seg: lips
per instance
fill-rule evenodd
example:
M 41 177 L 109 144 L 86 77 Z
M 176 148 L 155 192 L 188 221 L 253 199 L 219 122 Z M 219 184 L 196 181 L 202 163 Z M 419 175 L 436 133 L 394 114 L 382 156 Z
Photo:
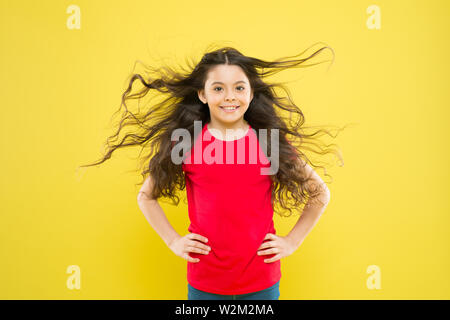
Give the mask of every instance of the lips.
M 235 107 L 235 109 L 239 108 L 241 106 L 234 105 L 232 106 L 221 106 L 219 107 L 223 109 L 228 108 Z
M 220 106 L 221 109 L 226 113 L 234 113 L 239 107 L 240 106 L 235 106 L 235 108 L 232 108 L 228 109 L 223 106 Z

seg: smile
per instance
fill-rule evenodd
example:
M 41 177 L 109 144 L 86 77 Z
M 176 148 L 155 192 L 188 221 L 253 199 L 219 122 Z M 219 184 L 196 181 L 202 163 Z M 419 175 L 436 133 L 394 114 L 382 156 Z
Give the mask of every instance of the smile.
M 220 106 L 221 109 L 225 111 L 223 112 L 228 112 L 226 113 L 232 112 L 238 109 L 241 106 L 226 107 Z

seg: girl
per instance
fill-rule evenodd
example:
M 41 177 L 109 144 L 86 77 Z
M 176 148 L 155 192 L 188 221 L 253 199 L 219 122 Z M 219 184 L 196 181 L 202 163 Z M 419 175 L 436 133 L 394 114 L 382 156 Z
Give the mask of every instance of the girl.
M 144 160 L 143 183 L 137 198 L 140 209 L 150 224 L 174 254 L 187 260 L 188 299 L 279 299 L 280 259 L 295 252 L 322 214 L 330 199 L 330 193 L 326 185 L 307 163 L 308 159 L 301 150 L 309 150 L 323 154 L 330 152 L 338 153 L 331 149 L 316 151 L 310 148 L 314 136 L 327 130 L 319 130 L 309 135 L 304 132 L 304 114 L 291 100 L 278 97 L 274 89 L 283 85 L 267 84 L 262 78 L 289 67 L 304 67 L 303 63 L 328 47 L 323 47 L 304 59 L 266 61 L 244 55 L 234 48 L 226 47 L 205 53 L 200 62 L 183 73 L 174 71 L 166 67 L 156 70 L 148 67 L 147 80 L 139 74 L 133 75 L 121 99 L 125 109 L 116 134 L 107 139 L 108 151 L 101 161 L 90 165 L 100 164 L 110 158 L 115 149 L 132 145 L 151 146 Z M 158 201 L 170 197 L 176 206 L 180 202 L 176 192 L 185 188 L 190 222 L 187 234 L 181 236 L 172 228 Z M 285 236 L 277 235 L 273 222 L 273 211 L 297 209 L 304 204 L 301 216 L 292 230 Z M 152 89 L 166 95 L 166 99 L 142 113 L 129 111 L 125 102 L 132 98 L 142 98 Z M 145 86 L 138 94 L 129 95 L 133 82 L 138 79 Z M 117 144 L 114 140 L 125 126 L 132 128 Z M 174 139 L 174 133 L 178 130 L 188 134 L 186 141 Z M 288 111 L 289 121 L 281 116 L 280 110 Z M 295 139 L 300 139 L 300 148 L 295 147 Z M 261 174 L 271 166 L 271 174 Z M 150 76 L 150 71 L 159 73 L 157 77 Z M 251 141 L 256 142 L 256 149 L 252 149 Z M 176 161 L 177 156 L 182 156 L 182 162 Z M 291 121 L 294 115 L 300 118 L 296 121 Z M 281 210 L 273 210 L 279 204 Z

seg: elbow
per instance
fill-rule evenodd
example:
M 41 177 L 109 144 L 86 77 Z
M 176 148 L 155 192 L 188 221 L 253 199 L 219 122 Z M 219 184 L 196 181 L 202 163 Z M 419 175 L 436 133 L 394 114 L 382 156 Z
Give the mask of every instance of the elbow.
M 320 200 L 321 203 L 325 206 L 327 206 L 330 201 L 331 196 L 330 191 L 327 186 L 323 183 L 320 187 L 319 195 L 317 196 Z
M 141 191 L 141 192 L 138 193 L 137 197 L 137 201 L 138 203 L 144 200 L 148 201 L 150 200 L 154 200 L 152 199 L 145 193 Z
M 327 187 L 324 190 L 320 192 L 320 193 L 317 197 L 321 204 L 325 207 L 327 206 L 330 201 L 330 192 Z

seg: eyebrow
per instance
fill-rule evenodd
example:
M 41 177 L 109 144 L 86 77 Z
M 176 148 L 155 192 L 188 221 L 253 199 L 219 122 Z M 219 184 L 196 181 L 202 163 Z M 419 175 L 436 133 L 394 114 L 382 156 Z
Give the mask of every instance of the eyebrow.
M 214 82 L 210 85 L 219 84 L 224 84 L 224 83 L 217 81 Z M 239 83 L 243 82 L 241 83 L 246 83 L 246 82 L 242 80 L 240 81 L 235 82 L 235 84 Z

